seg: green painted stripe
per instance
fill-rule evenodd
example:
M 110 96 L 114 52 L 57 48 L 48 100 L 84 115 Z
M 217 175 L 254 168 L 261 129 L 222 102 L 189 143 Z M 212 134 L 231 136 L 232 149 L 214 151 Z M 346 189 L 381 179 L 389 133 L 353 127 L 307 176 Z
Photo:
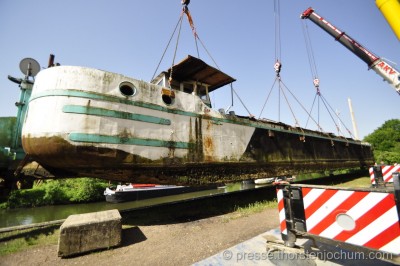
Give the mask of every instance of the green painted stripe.
M 153 116 L 139 114 L 135 114 L 127 112 L 117 111 L 107 109 L 88 106 L 68 105 L 63 106 L 63 112 L 68 113 L 72 113 L 92 115 L 99 116 L 111 117 L 123 119 L 132 120 L 151 123 L 165 125 L 171 125 L 171 120 Z
M 36 93 L 31 97 L 30 101 L 43 97 L 54 96 L 62 96 L 83 98 L 92 99 L 109 102 L 121 103 L 129 105 L 141 107 L 164 112 L 176 114 L 193 117 L 200 117 L 222 123 L 227 123 L 247 126 L 256 128 L 260 128 L 275 131 L 296 134 L 300 136 L 304 136 L 337 141 L 338 142 L 342 142 L 355 144 L 360 145 L 361 143 L 357 141 L 353 141 L 345 139 L 335 138 L 327 136 L 322 136 L 317 134 L 307 133 L 282 129 L 277 128 L 266 125 L 261 122 L 254 122 L 250 121 L 246 122 L 238 120 L 232 120 L 224 118 L 220 118 L 204 116 L 196 113 L 173 109 L 168 108 L 154 104 L 136 101 L 129 100 L 127 99 L 109 95 L 92 92 L 86 92 L 86 91 L 67 89 L 69 90 L 49 90 Z
M 100 143 L 115 144 L 136 145 L 143 146 L 162 147 L 173 148 L 188 149 L 190 144 L 190 143 L 186 142 L 182 142 L 168 141 L 153 139 L 147 139 L 133 138 L 117 136 L 111 136 L 94 134 L 76 133 L 70 133 L 68 138 L 72 141 L 79 142 Z
M 36 93 L 31 97 L 30 101 L 33 101 L 39 98 L 53 96 L 61 96 L 82 98 L 98 100 L 108 102 L 120 103 L 128 105 L 136 106 L 165 112 L 194 117 L 200 117 L 200 115 L 192 112 L 188 112 L 176 109 L 168 108 L 158 105 L 150 103 L 129 100 L 124 98 L 120 98 L 120 97 L 92 92 L 88 92 L 84 91 L 68 89 L 69 90 L 48 90 Z

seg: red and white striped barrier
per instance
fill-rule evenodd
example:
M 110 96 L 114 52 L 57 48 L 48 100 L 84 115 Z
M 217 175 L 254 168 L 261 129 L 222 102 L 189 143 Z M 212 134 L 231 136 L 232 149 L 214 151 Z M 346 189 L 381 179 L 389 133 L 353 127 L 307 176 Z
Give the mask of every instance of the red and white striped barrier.
M 393 182 L 393 178 L 392 174 L 395 172 L 400 172 L 400 165 L 386 165 L 381 167 L 383 179 L 384 182 Z M 370 167 L 369 170 L 371 184 L 376 185 L 375 179 L 375 175 L 373 169 L 373 167 Z
M 387 188 L 340 188 L 324 186 L 292 184 L 278 184 L 277 192 L 279 215 L 282 238 L 287 246 L 294 246 L 297 237 L 318 239 L 328 241 L 335 245 L 339 243 L 349 245 L 363 251 L 386 252 L 400 256 L 400 174 L 395 173 L 394 186 Z
M 287 235 L 286 219 L 284 203 L 283 194 L 283 190 L 281 189 L 277 189 L 277 198 L 278 204 L 279 218 L 280 224 L 281 234 Z
M 400 254 L 400 234 L 399 215 L 397 211 L 395 199 L 394 195 L 390 193 L 331 189 L 323 189 L 303 187 L 302 190 L 307 232 L 307 233 L 334 240 L 377 250 L 396 254 Z

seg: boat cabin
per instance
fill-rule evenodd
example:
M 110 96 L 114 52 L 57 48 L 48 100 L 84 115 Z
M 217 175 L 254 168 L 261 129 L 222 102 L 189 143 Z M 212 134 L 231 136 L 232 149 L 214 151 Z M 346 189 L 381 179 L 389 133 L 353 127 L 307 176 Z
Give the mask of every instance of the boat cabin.
M 185 92 L 199 96 L 205 104 L 211 107 L 211 103 L 209 93 L 236 80 L 216 68 L 210 66 L 203 61 L 195 57 L 188 55 L 185 59 L 167 70 L 162 72 L 150 82 L 159 85 L 163 87 Z M 163 90 L 163 95 L 169 92 Z

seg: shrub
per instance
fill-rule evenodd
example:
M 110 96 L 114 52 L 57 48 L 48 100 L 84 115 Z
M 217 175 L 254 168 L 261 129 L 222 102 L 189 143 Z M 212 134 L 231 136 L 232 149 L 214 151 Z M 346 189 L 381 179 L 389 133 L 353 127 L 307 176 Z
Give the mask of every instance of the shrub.
M 8 199 L 7 206 L 8 208 L 27 207 L 33 207 L 37 206 L 46 205 L 44 198 L 45 192 L 44 190 L 36 189 L 29 189 L 27 190 L 15 190 L 11 191 L 11 192 Z
M 104 200 L 103 192 L 107 186 L 107 182 L 99 179 L 87 178 L 75 178 L 73 179 L 45 180 L 42 182 L 35 184 L 32 189 L 14 190 L 10 193 L 6 206 L 9 208 L 28 207 L 59 204 L 76 203 L 91 202 Z

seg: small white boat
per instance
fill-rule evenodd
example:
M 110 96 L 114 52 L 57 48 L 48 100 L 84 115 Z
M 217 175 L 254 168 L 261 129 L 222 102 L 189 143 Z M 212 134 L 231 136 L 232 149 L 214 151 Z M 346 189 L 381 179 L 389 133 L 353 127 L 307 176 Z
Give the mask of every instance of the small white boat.
M 182 193 L 186 193 L 196 191 L 203 189 L 204 188 L 183 186 L 167 185 L 145 184 L 131 184 L 127 185 L 118 185 L 115 190 L 107 187 L 104 193 L 107 202 L 116 203 L 128 201 L 133 201 L 165 196 L 174 195 Z
M 271 177 L 273 178 L 265 178 L 257 179 L 253 182 L 256 184 L 270 184 L 274 182 L 275 178 Z

